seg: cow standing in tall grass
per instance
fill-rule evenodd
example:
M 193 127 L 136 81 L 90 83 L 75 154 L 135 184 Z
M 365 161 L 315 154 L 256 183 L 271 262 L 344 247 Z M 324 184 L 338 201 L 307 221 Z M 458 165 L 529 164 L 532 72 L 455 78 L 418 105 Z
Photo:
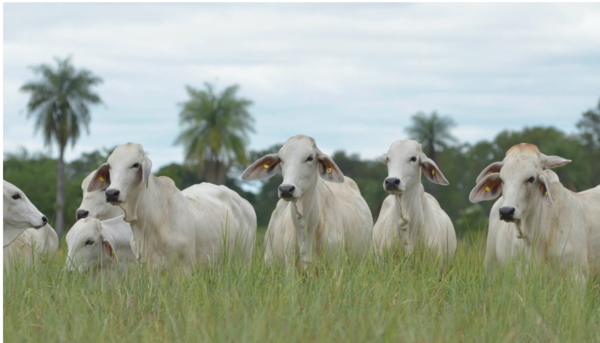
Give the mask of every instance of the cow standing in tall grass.
M 514 223 L 518 237 L 524 241 L 527 264 L 534 262 L 542 263 L 557 262 L 561 270 L 571 274 L 577 282 L 584 283 L 590 268 L 597 270 L 600 263 L 600 186 L 579 194 L 566 189 L 548 169 L 564 166 L 571 161 L 558 156 L 547 156 L 540 152 L 536 145 L 521 143 L 508 150 L 503 161 L 493 163 L 482 171 L 478 183 L 472 191 L 469 198 L 471 202 L 495 199 L 502 193 L 504 202 L 489 215 L 508 223 Z M 488 239 L 488 250 L 494 248 Z
M 403 250 L 406 254 L 410 254 L 421 245 L 427 248 L 443 261 L 453 258 L 456 250 L 457 242 L 454 227 L 449 217 L 441 208 L 437 200 L 432 196 L 424 191 L 421 181 L 421 171 L 429 181 L 436 184 L 445 185 L 449 184 L 443 174 L 434 161 L 428 158 L 422 151 L 421 143 L 411 140 L 401 140 L 393 143 L 386 154 L 381 155 L 378 160 L 388 166 L 388 177 L 384 180 L 383 189 L 391 194 L 384 200 L 377 222 L 373 229 L 373 245 L 378 258 L 387 250 Z
M 266 234 L 265 262 L 277 261 L 289 264 L 299 262 L 298 267 L 304 267 L 313 262 L 313 248 L 320 257 L 325 250 L 335 255 L 344 251 L 361 259 L 368 251 L 370 246 L 373 222 L 371 213 L 355 182 L 344 175 L 332 159 L 320 151 L 312 137 L 297 135 L 287 140 L 278 153 L 267 155 L 257 160 L 243 172 L 242 181 L 260 180 L 272 177 L 281 169 L 283 176 L 283 182 L 278 189 L 279 202 L 272 214 Z

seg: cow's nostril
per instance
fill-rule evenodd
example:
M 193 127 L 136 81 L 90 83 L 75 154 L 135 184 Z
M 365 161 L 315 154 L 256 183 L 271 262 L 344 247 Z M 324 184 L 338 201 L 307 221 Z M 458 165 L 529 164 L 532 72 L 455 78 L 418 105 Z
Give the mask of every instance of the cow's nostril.
M 48 222 L 47 218 L 45 215 L 44 217 L 43 215 L 42 220 L 45 226 Z

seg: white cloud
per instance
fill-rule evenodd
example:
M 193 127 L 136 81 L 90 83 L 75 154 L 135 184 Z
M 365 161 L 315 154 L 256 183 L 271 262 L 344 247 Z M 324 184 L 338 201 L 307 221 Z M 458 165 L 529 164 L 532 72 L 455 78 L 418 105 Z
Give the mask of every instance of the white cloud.
M 505 128 L 552 124 L 570 132 L 581 113 L 597 103 L 600 71 L 600 5 L 594 4 L 116 4 L 4 4 L 4 150 L 10 151 L 21 145 L 33 150 L 42 149 L 41 136 L 32 137 L 34 123 L 22 114 L 28 97 L 17 89 L 33 76 L 26 66 L 52 62 L 51 57 L 73 55 L 76 66 L 90 69 L 106 81 L 98 89 L 107 106 L 94 109 L 90 136 L 84 136 L 68 158 L 90 149 L 136 141 L 151 151 L 155 166 L 183 159 L 182 148 L 171 145 L 178 133 L 178 103 L 186 99 L 184 84 L 200 88 L 205 81 L 217 82 L 220 87 L 234 83 L 242 85 L 240 94 L 253 100 L 257 134 L 252 136 L 251 148 L 262 149 L 300 133 L 314 136 L 325 152 L 343 149 L 370 159 L 378 155 L 395 140 L 405 138 L 404 130 L 414 112 L 435 110 L 452 116 L 459 125 L 454 132 L 465 142 L 489 137 Z

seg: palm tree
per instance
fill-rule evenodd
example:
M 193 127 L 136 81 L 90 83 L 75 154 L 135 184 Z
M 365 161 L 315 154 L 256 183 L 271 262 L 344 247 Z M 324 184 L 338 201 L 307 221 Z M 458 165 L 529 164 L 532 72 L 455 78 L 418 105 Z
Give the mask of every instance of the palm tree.
M 458 141 L 449 130 L 457 125 L 452 118 L 448 116 L 439 116 L 435 110 L 429 117 L 423 111 L 411 116 L 412 125 L 405 129 L 411 139 L 415 140 L 421 143 L 424 151 L 428 157 L 438 164 L 438 159 L 437 152 L 445 149 L 452 143 Z M 433 196 L 434 190 L 433 184 L 429 183 L 428 190 Z
M 205 90 L 194 89 L 190 86 L 185 86 L 190 99 L 181 104 L 180 124 L 184 128 L 173 144 L 184 144 L 186 162 L 198 164 L 199 175 L 204 169 L 207 181 L 216 184 L 224 184 L 227 172 L 234 162 L 244 164 L 248 163 L 245 148 L 248 142 L 248 132 L 254 132 L 254 120 L 247 108 L 253 104 L 251 100 L 236 97 L 239 86 L 233 85 L 226 88 L 219 95 L 215 94 L 214 87 L 209 83 L 205 83 Z
M 60 238 L 64 228 L 64 152 L 69 140 L 72 148 L 80 136 L 82 126 L 89 132 L 89 124 L 91 119 L 89 105 L 102 103 L 101 98 L 90 88 L 101 83 L 102 79 L 94 75 L 89 71 L 85 69 L 76 70 L 69 58 L 63 59 L 55 58 L 56 68 L 46 64 L 42 64 L 31 68 L 36 75 L 41 75 L 38 80 L 28 82 L 21 87 L 21 91 L 31 93 L 27 107 L 27 118 L 35 117 L 34 129 L 36 134 L 41 129 L 45 146 L 51 146 L 56 143 L 59 150 L 57 184 L 57 191 L 55 207 L 56 213 L 55 229 Z

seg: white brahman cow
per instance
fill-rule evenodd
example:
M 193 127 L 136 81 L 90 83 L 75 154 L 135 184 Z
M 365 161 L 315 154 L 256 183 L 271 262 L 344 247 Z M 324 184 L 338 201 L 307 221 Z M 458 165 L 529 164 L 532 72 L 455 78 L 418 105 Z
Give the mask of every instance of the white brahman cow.
M 153 268 L 160 269 L 175 265 L 179 265 L 190 270 L 194 264 L 213 264 L 219 261 L 223 248 L 231 255 L 239 255 L 250 263 L 255 243 L 256 227 L 256 215 L 250 203 L 228 188 L 207 183 L 192 186 L 180 192 L 169 177 L 156 177 L 151 174 L 152 161 L 145 155 L 142 145 L 132 143 L 127 143 L 116 148 L 110 156 L 108 162 L 99 167 L 88 188 L 89 192 L 105 189 L 106 200 L 124 210 L 124 220 L 130 224 L 134 236 L 133 251 L 139 262 Z
M 503 201 L 496 214 L 501 220 L 515 224 L 519 238 L 523 239 L 527 262 L 535 261 L 543 264 L 551 260 L 558 261 L 561 270 L 571 273 L 578 282 L 584 283 L 591 263 L 595 264 L 600 260 L 600 221 L 597 221 L 600 204 L 600 187 L 577 194 L 567 189 L 548 171 L 543 169 L 563 166 L 571 161 L 558 156 L 547 156 L 541 153 L 536 145 L 521 143 L 508 150 L 503 161 L 493 163 L 482 171 L 478 183 L 470 195 L 470 201 L 475 203 L 484 200 L 491 200 L 503 193 Z M 596 264 L 592 268 L 599 268 Z
M 32 204 L 24 193 L 18 188 L 7 181 L 3 180 L 3 239 L 4 247 L 8 246 L 20 235 L 26 230 L 30 228 L 38 229 L 46 225 L 48 221 L 46 217 Z
M 131 248 L 132 233 L 129 224 L 123 220 L 123 216 L 101 221 L 92 217 L 88 217 L 77 221 L 67 234 L 66 239 L 68 247 L 68 253 L 66 265 L 66 270 L 71 271 L 76 270 L 83 272 L 93 269 L 99 270 L 104 268 L 119 267 L 123 269 L 134 263 L 136 259 Z
M 486 271 L 491 272 L 497 265 L 504 268 L 509 261 L 519 257 L 524 250 L 524 242 L 520 237 L 515 224 L 511 222 L 500 220 L 499 210 L 503 205 L 504 197 L 501 196 L 494 204 L 491 210 L 489 220 L 489 227 L 487 239 L 485 261 Z M 558 175 L 547 168 L 544 172 L 550 181 L 559 181 Z M 481 173 L 475 183 L 479 183 L 487 174 Z
M 295 263 L 300 256 L 300 266 L 305 267 L 313 260 L 313 246 L 319 256 L 326 250 L 335 254 L 344 249 L 360 257 L 369 251 L 373 224 L 372 215 L 356 184 L 352 179 L 345 177 L 332 159 L 319 150 L 313 138 L 302 135 L 298 135 L 287 140 L 278 153 L 267 155 L 256 161 L 243 172 L 242 181 L 260 180 L 273 177 L 281 168 L 284 182 L 279 186 L 278 193 L 280 199 L 271 217 L 265 239 L 266 245 L 264 258 L 267 263 L 274 259 L 279 262 Z
M 444 185 L 449 184 L 438 166 L 422 152 L 421 144 L 412 140 L 401 140 L 393 143 L 386 154 L 381 155 L 378 160 L 388 166 L 388 175 L 383 184 L 384 190 L 390 193 L 383 203 L 381 211 L 373 230 L 373 242 L 375 251 L 379 257 L 386 250 L 402 249 L 407 254 L 411 254 L 417 247 L 422 246 L 427 248 L 439 257 L 441 262 L 449 260 L 454 256 L 457 244 L 456 234 L 452 223 L 448 215 L 443 211 L 435 198 L 424 191 L 421 181 L 421 172 L 433 183 Z
M 4 249 L 3 253 L 4 257 L 3 267 L 7 268 L 17 260 L 23 260 L 26 266 L 31 264 L 39 254 L 54 253 L 58 247 L 58 237 L 55 231 L 47 223 L 47 218 L 32 204 L 24 193 L 20 189 L 8 182 L 4 180 L 3 189 L 3 213 Z
M 96 218 L 102 221 L 103 220 L 109 219 L 124 215 L 123 211 L 120 207 L 111 205 L 112 204 L 107 203 L 104 191 L 105 189 L 96 190 L 92 192 L 88 192 L 88 187 L 92 179 L 96 172 L 96 170 L 94 170 L 84 179 L 81 186 L 83 194 L 83 198 L 80 206 L 76 211 L 76 218 L 77 220 L 89 217 Z

